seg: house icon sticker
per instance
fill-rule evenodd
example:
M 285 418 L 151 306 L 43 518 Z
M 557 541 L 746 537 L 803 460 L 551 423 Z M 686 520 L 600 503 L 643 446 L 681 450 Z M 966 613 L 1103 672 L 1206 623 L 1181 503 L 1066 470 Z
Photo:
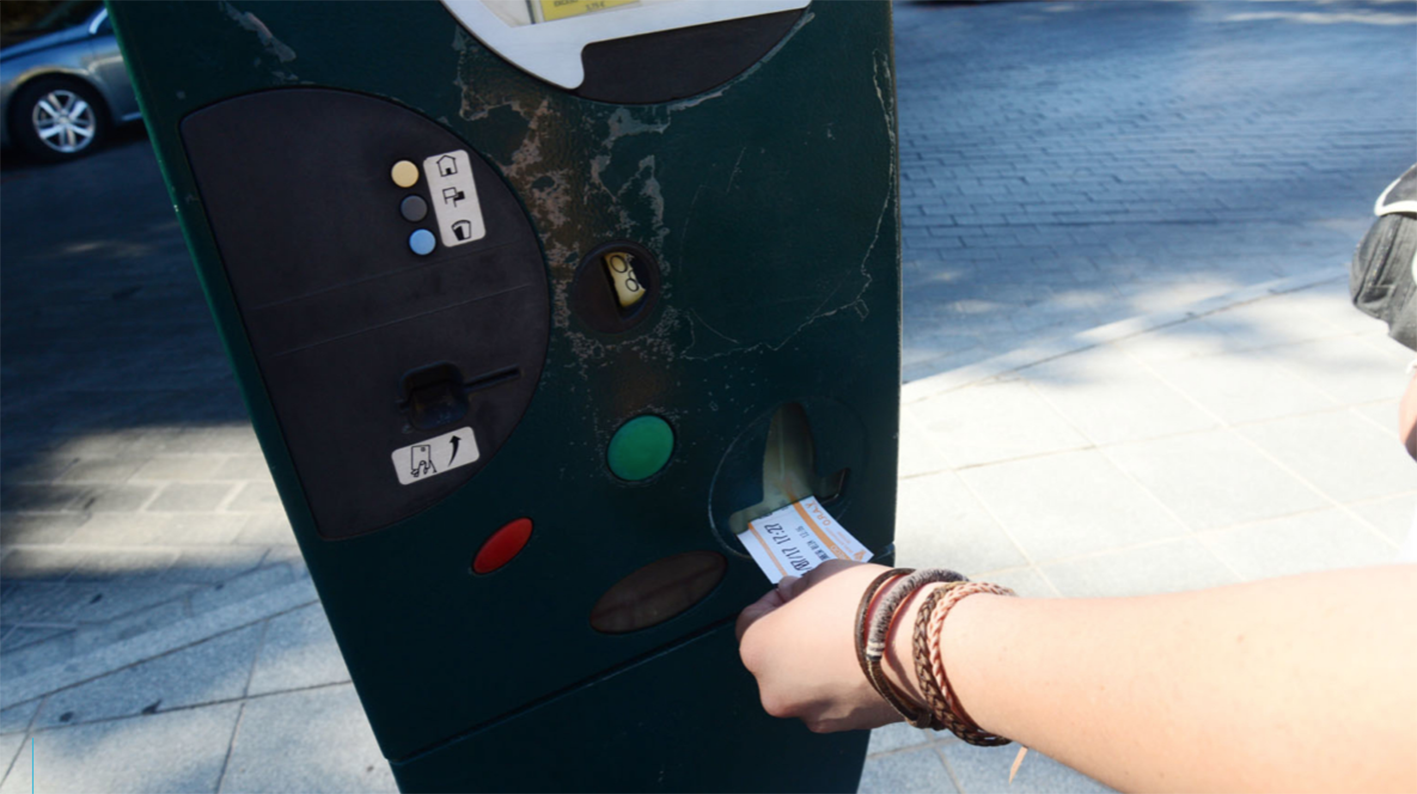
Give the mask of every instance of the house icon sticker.
M 438 158 L 435 162 L 440 176 L 450 176 L 457 173 L 457 167 L 455 158 L 450 155 L 445 155 Z

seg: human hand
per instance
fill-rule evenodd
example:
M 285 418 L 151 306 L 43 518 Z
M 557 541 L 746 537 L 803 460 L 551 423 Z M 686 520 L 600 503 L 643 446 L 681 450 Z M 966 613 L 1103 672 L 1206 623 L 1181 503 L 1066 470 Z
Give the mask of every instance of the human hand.
M 757 679 L 763 707 L 772 716 L 800 718 L 815 733 L 879 727 L 902 719 L 868 682 L 857 661 L 853 637 L 856 610 L 867 585 L 888 567 L 830 560 L 799 578 L 788 578 L 740 614 L 736 626 L 742 661 Z

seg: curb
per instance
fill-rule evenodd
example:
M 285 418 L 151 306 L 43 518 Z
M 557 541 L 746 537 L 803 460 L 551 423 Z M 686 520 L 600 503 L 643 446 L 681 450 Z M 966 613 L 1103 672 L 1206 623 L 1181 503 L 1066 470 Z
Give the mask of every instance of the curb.
M 309 605 L 320 603 L 312 582 L 306 579 L 184 621 L 148 632 L 128 640 L 112 644 L 56 665 L 52 665 L 17 678 L 6 680 L 0 695 L 0 710 L 36 699 L 49 693 L 74 686 L 133 665 L 185 648 L 215 636 Z
M 1054 359 L 1196 319 L 1244 304 L 1334 281 L 1347 279 L 1346 272 L 1326 269 L 1261 283 L 1197 302 L 1185 308 L 1142 315 L 1101 326 L 1063 338 L 1021 348 L 972 364 L 903 384 L 901 391 L 901 405 L 908 405 Z

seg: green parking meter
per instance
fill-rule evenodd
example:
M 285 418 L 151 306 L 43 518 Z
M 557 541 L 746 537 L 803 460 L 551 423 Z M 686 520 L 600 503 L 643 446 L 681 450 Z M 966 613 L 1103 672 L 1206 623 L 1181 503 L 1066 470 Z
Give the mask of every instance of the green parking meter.
M 182 2 L 111 3 L 111 13 L 181 225 L 290 521 L 378 742 L 403 790 L 855 790 L 867 734 L 818 735 L 762 712 L 755 683 L 737 657 L 733 620 L 769 586 L 738 538 L 746 523 L 810 494 L 881 560 L 892 554 L 897 450 L 900 300 L 896 130 L 889 3 L 785 0 L 432 0 L 424 2 L 292 3 Z

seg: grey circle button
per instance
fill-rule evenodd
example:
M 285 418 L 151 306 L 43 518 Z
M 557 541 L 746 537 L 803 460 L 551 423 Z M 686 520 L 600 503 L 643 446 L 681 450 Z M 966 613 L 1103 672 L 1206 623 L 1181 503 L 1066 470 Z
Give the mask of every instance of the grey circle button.
M 400 204 L 400 212 L 403 218 L 411 222 L 417 222 L 421 221 L 426 217 L 428 209 L 427 204 L 420 196 L 414 195 L 409 195 L 402 200 Z

